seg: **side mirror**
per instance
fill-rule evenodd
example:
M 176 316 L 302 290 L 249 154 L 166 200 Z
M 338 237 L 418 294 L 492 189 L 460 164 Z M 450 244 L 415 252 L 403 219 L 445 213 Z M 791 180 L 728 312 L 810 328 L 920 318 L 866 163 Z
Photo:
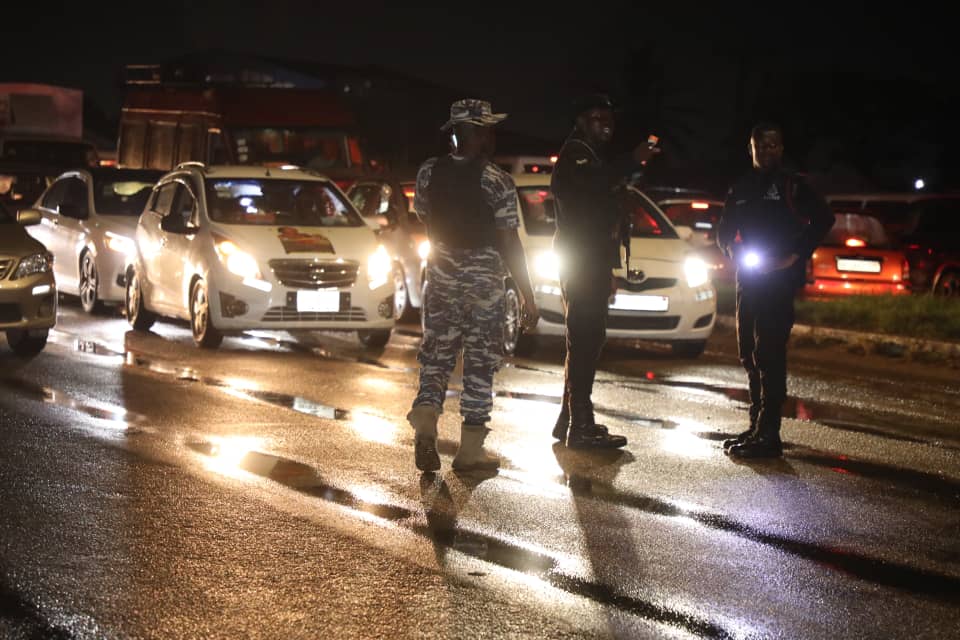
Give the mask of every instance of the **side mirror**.
M 675 229 L 680 239 L 685 241 L 689 241 L 693 236 L 693 231 L 691 227 L 684 225 L 680 225 L 675 227 Z
M 17 219 L 18 223 L 24 226 L 29 226 L 39 224 L 42 218 L 42 215 L 37 209 L 28 209 L 20 210 L 17 214 Z

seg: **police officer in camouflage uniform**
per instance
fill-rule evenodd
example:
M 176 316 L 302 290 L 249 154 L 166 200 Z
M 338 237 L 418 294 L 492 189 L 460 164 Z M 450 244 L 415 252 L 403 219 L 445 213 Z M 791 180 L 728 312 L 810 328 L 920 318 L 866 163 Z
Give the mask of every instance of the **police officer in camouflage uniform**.
M 502 358 L 504 323 L 504 278 L 508 268 L 523 298 L 522 316 L 525 329 L 536 325 L 538 315 L 517 230 L 519 225 L 516 189 L 512 178 L 490 161 L 494 148 L 494 126 L 507 116 L 492 112 L 490 103 L 472 98 L 454 102 L 443 130 L 451 132 L 452 154 L 427 160 L 418 171 L 414 207 L 427 226 L 431 249 L 427 270 L 427 288 L 423 308 L 423 336 L 418 359 L 421 364 L 419 390 L 407 418 L 415 430 L 415 460 L 418 470 L 430 472 L 441 468 L 437 447 L 437 422 L 443 406 L 449 378 L 462 350 L 463 358 L 463 388 L 460 408 L 462 423 L 460 445 L 452 464 L 454 470 L 498 469 L 499 459 L 482 448 L 492 407 L 492 382 Z

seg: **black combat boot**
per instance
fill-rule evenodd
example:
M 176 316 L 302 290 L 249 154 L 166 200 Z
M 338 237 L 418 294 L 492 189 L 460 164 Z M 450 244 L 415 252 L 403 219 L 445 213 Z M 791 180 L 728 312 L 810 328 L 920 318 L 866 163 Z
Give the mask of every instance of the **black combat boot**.
M 757 410 L 752 407 L 759 405 L 759 401 L 750 407 L 750 425 L 748 429 L 738 434 L 733 438 L 724 440 L 722 444 L 724 452 L 728 454 L 731 447 L 742 444 L 747 441 L 756 430 L 756 426 L 760 411 L 758 406 Z
M 779 424 L 765 426 L 761 422 L 755 431 L 741 443 L 731 446 L 727 453 L 732 457 L 748 459 L 757 458 L 772 458 L 781 457 L 783 452 L 782 443 L 779 432 Z
M 571 424 L 566 443 L 568 448 L 575 449 L 614 449 L 624 447 L 627 443 L 626 437 L 620 435 L 610 434 L 605 426 L 596 424 L 593 417 L 592 407 L 588 404 L 579 406 L 573 405 Z

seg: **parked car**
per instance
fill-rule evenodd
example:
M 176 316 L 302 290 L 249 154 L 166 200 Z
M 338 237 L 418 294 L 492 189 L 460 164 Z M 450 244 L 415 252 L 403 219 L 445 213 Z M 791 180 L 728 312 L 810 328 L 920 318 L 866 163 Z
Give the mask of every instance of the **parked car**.
M 422 285 L 424 273 L 424 261 L 429 253 L 429 243 L 425 226 L 413 209 L 413 185 L 406 186 L 388 179 L 360 179 L 348 189 L 347 194 L 361 215 L 378 231 L 379 237 L 394 261 L 394 315 L 397 320 L 410 320 L 422 306 Z
M 688 227 L 675 227 L 653 201 L 638 189 L 630 188 L 630 204 L 634 215 L 629 264 L 613 273 L 618 279 L 618 289 L 611 301 L 607 332 L 608 337 L 643 339 L 669 342 L 677 355 L 695 357 L 701 354 L 714 326 L 716 315 L 716 292 L 709 278 L 707 266 L 687 242 L 693 232 Z M 543 335 L 564 335 L 564 317 L 559 280 L 560 257 L 553 251 L 552 242 L 555 226 L 555 204 L 549 188 L 550 176 L 541 174 L 515 175 L 521 212 L 519 234 L 526 254 L 537 304 L 542 315 L 533 333 Z M 519 295 L 514 284 L 508 280 L 505 337 L 505 351 L 512 354 L 524 337 L 520 329 Z
M 57 310 L 57 290 L 53 270 L 54 257 L 43 245 L 28 234 L 24 227 L 38 224 L 41 218 L 36 211 L 24 211 L 16 214 L 0 203 L 0 331 L 4 329 L 9 347 L 19 355 L 32 355 L 41 351 L 46 344 L 49 330 L 55 326 Z
M 250 166 L 208 166 L 189 161 L 163 176 L 153 190 L 135 231 L 133 259 L 126 273 L 126 311 L 129 323 L 137 330 L 147 330 L 159 315 L 189 320 L 196 345 L 215 349 L 225 333 L 254 329 L 281 330 L 356 330 L 363 344 L 380 347 L 387 342 L 394 324 L 392 262 L 387 251 L 344 194 L 331 180 L 314 171 Z
M 861 213 L 835 212 L 835 223 L 824 240 L 813 253 L 807 268 L 808 278 L 803 293 L 807 296 L 847 295 L 910 294 L 910 270 L 905 254 L 894 246 L 882 224 L 874 217 Z
M 133 235 L 138 219 L 156 182 L 162 175 L 162 171 L 106 168 L 66 171 L 54 181 L 35 202 L 35 208 L 41 217 L 40 224 L 30 229 L 30 234 L 45 245 L 55 255 L 54 272 L 61 292 L 78 296 L 84 310 L 91 314 L 105 303 L 121 304 L 125 295 L 125 272 L 129 254 L 133 248 Z
M 668 195 L 655 201 L 657 205 L 675 226 L 686 226 L 692 230 L 690 243 L 707 264 L 712 282 L 731 284 L 736 281 L 736 269 L 734 264 L 719 248 L 716 243 L 716 230 L 723 210 L 724 202 L 707 196 L 696 196 L 681 193 Z
M 914 292 L 928 292 L 937 295 L 960 296 L 960 197 L 942 197 L 921 200 L 912 206 L 908 223 L 900 239 L 910 266 L 910 282 Z

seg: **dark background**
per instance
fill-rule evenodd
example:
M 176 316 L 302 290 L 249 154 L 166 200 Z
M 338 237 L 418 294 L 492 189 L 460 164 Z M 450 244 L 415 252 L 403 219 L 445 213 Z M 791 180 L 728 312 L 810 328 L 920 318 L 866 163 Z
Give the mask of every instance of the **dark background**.
M 910 189 L 919 176 L 934 190 L 960 189 L 958 162 L 949 152 L 958 139 L 956 49 L 948 15 L 933 4 L 836 6 L 792 3 L 699 5 L 691 3 L 634 4 L 593 2 L 566 11 L 554 3 L 448 3 L 438 6 L 396 6 L 373 2 L 323 3 L 277 0 L 268 3 L 170 1 L 162 3 L 60 3 L 4 5 L 2 81 L 34 81 L 84 89 L 86 129 L 103 141 L 114 140 L 123 93 L 121 68 L 128 63 L 159 63 L 187 56 L 204 59 L 230 54 L 332 78 L 336 89 L 351 83 L 361 111 L 366 110 L 375 152 L 404 148 L 397 161 L 413 166 L 445 148 L 436 128 L 445 120 L 450 96 L 489 98 L 495 110 L 512 114 L 502 128 L 501 151 L 544 153 L 558 148 L 569 129 L 571 99 L 587 90 L 607 90 L 621 107 L 617 143 L 625 147 L 655 131 L 664 150 L 650 171 L 657 180 L 719 188 L 750 165 L 745 146 L 750 126 L 757 120 L 773 120 L 785 126 L 788 159 L 827 190 Z M 358 77 L 367 94 L 356 90 Z

